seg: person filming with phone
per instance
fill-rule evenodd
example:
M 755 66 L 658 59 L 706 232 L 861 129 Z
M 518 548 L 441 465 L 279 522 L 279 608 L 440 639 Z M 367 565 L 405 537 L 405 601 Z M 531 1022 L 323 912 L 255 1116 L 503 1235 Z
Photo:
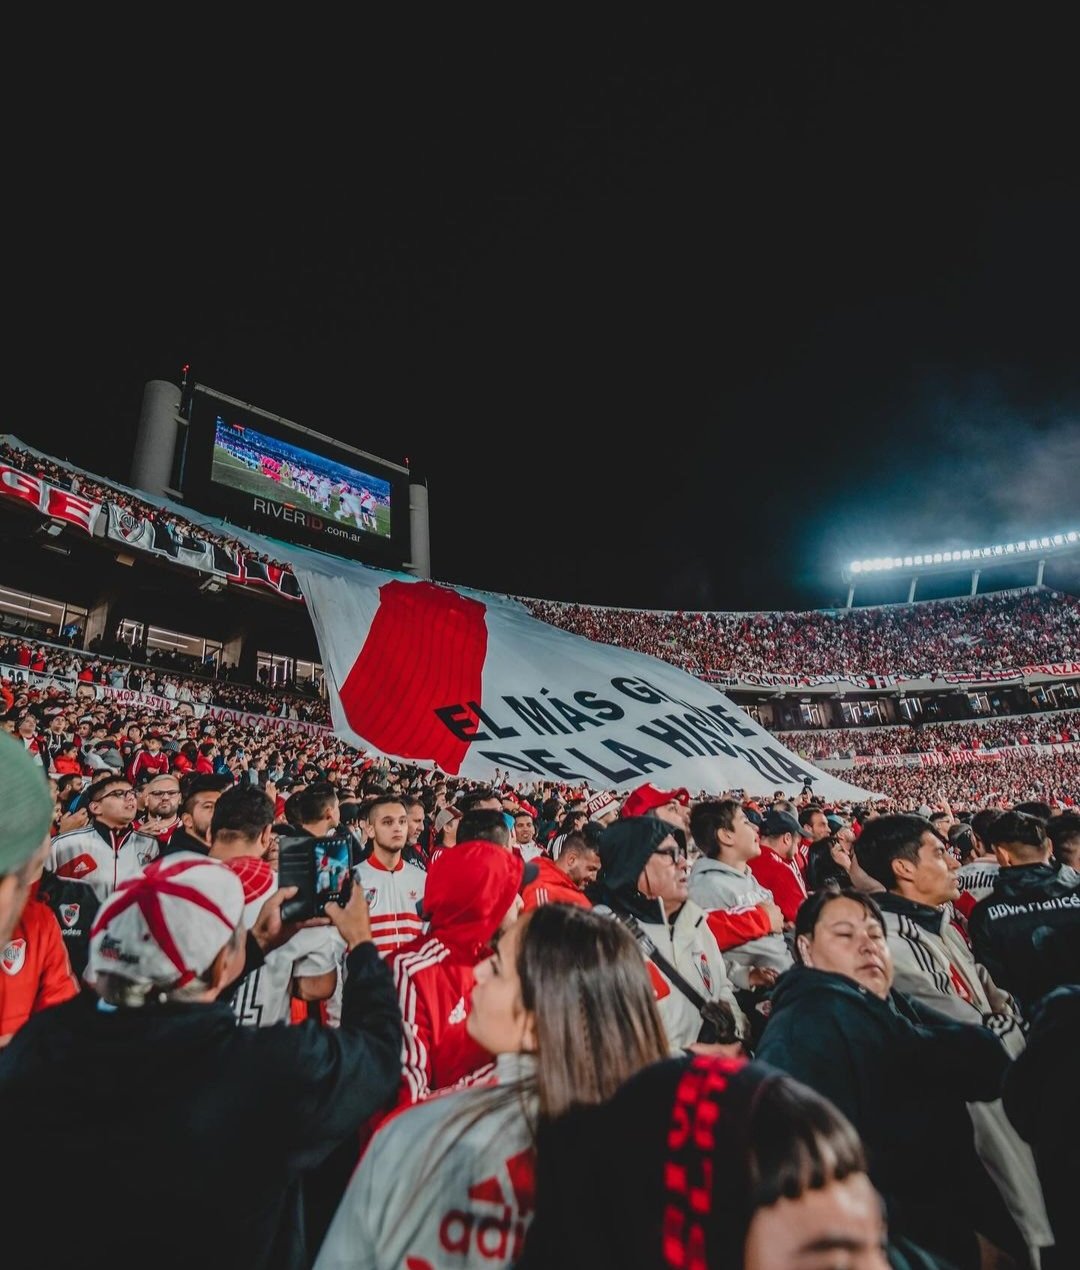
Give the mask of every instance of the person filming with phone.
M 247 939 L 244 886 L 236 873 L 221 861 L 183 852 L 152 863 L 140 874 L 122 882 L 101 907 L 91 933 L 86 978 L 93 990 L 35 1016 L 17 1033 L 0 1063 L 0 1117 L 6 1150 L 20 1163 L 9 1177 L 4 1200 L 30 1231 L 55 1228 L 56 1190 L 47 1184 L 60 1158 L 78 1184 L 65 1188 L 63 1207 L 70 1231 L 99 1232 L 106 1241 L 109 1265 L 187 1266 L 207 1263 L 253 1267 L 308 1265 L 300 1181 L 394 1092 L 400 1072 L 401 1017 L 389 972 L 374 947 L 364 890 L 355 887 L 345 908 L 331 901 L 319 922 L 336 927 L 348 950 L 340 1026 L 238 1027 L 226 993 L 252 962 L 252 943 L 262 955 L 285 942 L 299 927 L 282 924 L 280 910 L 293 888 L 280 888 L 266 901 Z M 135 1175 L 146 1169 L 149 1188 L 141 1200 L 108 1199 L 99 1183 Z

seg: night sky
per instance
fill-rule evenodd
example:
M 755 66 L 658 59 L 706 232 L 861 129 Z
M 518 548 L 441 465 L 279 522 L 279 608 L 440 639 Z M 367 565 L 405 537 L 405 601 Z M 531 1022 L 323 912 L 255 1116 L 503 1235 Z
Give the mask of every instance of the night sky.
M 1052 26 L 988 28 L 977 9 L 946 22 L 939 5 L 783 8 L 704 32 L 644 21 L 619 31 L 429 32 L 425 47 L 368 48 L 350 77 L 339 53 L 307 69 L 310 84 L 212 74 L 205 49 L 108 83 L 43 155 L 27 144 L 35 175 L 16 254 L 27 288 L 7 369 L 9 431 L 104 474 L 125 479 L 144 381 L 191 369 L 195 381 L 399 463 L 429 478 L 432 571 L 442 581 L 536 596 L 646 607 L 762 608 L 842 602 L 841 568 L 850 558 L 974 545 L 1080 527 L 1080 190 L 1074 43 Z

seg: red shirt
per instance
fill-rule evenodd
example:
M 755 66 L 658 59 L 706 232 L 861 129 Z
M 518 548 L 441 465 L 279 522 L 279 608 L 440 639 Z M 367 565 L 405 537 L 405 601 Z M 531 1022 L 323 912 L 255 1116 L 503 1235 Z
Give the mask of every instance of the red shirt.
M 533 909 L 543 904 L 561 902 L 591 908 L 592 906 L 584 894 L 555 863 L 544 856 L 539 856 L 535 861 L 538 867 L 538 876 L 524 888 L 521 893 L 525 910 Z
M 128 779 L 134 785 L 141 774 L 148 771 L 155 775 L 168 774 L 169 770 L 169 755 L 163 750 L 159 750 L 156 754 L 144 749 L 139 749 L 135 753 L 128 767 Z
M 42 900 L 30 898 L 10 940 L 0 951 L 0 1037 L 10 1036 L 26 1023 L 32 1014 L 76 996 L 79 990 L 55 915 Z
M 786 921 L 793 922 L 799 907 L 807 895 L 801 873 L 794 861 L 787 861 L 763 842 L 760 855 L 749 861 L 750 870 L 761 885 L 770 890 Z

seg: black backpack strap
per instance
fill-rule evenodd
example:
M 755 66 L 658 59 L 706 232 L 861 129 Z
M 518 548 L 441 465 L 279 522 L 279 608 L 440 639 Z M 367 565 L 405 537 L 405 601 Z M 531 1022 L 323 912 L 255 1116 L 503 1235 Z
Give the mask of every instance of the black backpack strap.
M 632 934 L 645 954 L 671 983 L 683 993 L 700 1012 L 707 1003 L 707 999 L 695 989 L 661 953 L 649 935 L 644 931 L 635 917 L 628 912 L 613 910 L 616 917 Z

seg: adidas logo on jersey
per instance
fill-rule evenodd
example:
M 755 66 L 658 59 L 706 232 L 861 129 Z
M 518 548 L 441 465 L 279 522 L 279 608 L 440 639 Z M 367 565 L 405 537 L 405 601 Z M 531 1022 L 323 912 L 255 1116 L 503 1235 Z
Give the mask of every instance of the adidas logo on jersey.
M 465 1021 L 467 1013 L 464 998 L 465 997 L 461 997 L 448 1016 L 448 1023 L 452 1025 L 461 1023 Z

